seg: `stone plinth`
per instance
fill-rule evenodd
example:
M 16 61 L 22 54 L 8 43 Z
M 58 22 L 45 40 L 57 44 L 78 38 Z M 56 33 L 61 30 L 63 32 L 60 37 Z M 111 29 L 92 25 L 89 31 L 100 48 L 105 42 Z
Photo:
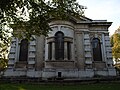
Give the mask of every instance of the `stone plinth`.
M 74 61 L 68 60 L 56 60 L 52 61 L 53 60 L 49 61 L 46 61 L 45 64 L 45 68 L 75 68 L 75 64 Z

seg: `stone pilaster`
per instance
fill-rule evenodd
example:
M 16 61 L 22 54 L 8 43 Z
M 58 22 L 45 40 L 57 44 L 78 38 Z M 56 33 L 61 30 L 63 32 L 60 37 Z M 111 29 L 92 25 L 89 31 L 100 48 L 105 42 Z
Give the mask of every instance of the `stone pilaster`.
M 75 35 L 75 55 L 77 68 L 82 69 L 84 69 L 84 45 L 83 47 L 84 44 L 83 39 L 84 41 L 83 37 L 83 33 L 81 32 L 77 32 Z
M 104 61 L 106 62 L 106 52 L 105 41 L 105 37 L 103 33 L 102 35 L 102 45 L 103 49 L 101 48 L 103 51 L 102 56 Z
M 11 46 L 9 55 L 8 68 L 9 69 L 13 69 L 16 61 L 17 61 L 18 56 L 17 52 L 18 54 L 18 39 L 14 37 L 12 37 Z
M 92 68 L 92 61 L 91 48 L 91 44 L 89 34 L 89 32 L 85 32 L 84 35 L 84 45 L 85 59 L 85 64 L 86 64 L 85 68 L 90 69 L 88 68 Z
M 18 39 L 14 37 L 12 37 L 11 45 L 9 46 L 11 46 L 9 56 L 8 55 L 9 60 L 8 61 L 8 65 L 6 71 L 4 72 L 4 76 L 10 76 L 14 75 L 15 62 L 17 61 L 17 54 L 18 50 L 17 52 L 18 48 L 17 49 L 18 44 L 17 46 L 18 42 L 17 41 Z
M 68 60 L 68 56 L 67 47 L 67 42 L 64 42 L 64 60 Z
M 41 35 L 40 37 L 36 37 L 36 50 L 37 48 L 36 53 L 36 63 L 35 61 L 36 65 L 36 69 L 39 70 L 43 68 L 44 62 L 44 56 L 45 52 L 44 54 L 45 42 L 45 36 Z
M 106 57 L 106 61 L 108 68 L 114 67 L 113 66 L 113 61 L 112 54 L 112 50 L 110 42 L 110 37 L 107 35 L 105 35 L 105 47 L 106 55 L 105 59 Z
M 55 60 L 55 42 L 52 42 L 52 60 Z
M 28 60 L 28 68 L 29 70 L 33 70 L 34 69 L 35 71 L 35 67 L 33 66 L 35 66 L 36 52 L 36 39 L 34 35 L 35 40 L 31 41 L 30 41 L 29 45 L 29 49 Z

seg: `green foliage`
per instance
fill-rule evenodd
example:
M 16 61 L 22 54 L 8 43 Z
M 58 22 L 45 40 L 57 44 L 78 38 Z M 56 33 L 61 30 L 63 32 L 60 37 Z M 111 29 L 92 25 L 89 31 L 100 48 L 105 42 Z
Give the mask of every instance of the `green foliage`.
M 4 40 L 5 39 L 4 37 L 3 41 L 0 42 L 0 71 L 2 71 L 6 68 L 8 60 L 7 57 L 8 53 L 8 49 L 10 40 L 10 37 L 6 37 L 7 40 Z
M 114 33 L 116 34 L 113 34 L 111 38 L 112 50 L 113 57 L 115 58 L 116 63 L 119 62 L 120 62 L 120 34 L 118 33 Z
M 0 45 L 0 53 L 2 53 L 0 57 L 2 60 L 5 59 L 4 57 L 5 53 L 7 53 L 8 48 L 10 41 L 9 33 L 11 33 L 15 36 L 19 38 L 21 38 L 25 37 L 28 39 L 30 39 L 32 35 L 36 35 L 41 36 L 39 35 L 44 35 L 46 36 L 51 29 L 49 25 L 49 23 L 51 20 L 52 19 L 65 20 L 69 20 L 70 18 L 70 16 L 79 17 L 80 15 L 84 15 L 84 11 L 82 10 L 86 7 L 80 5 L 75 1 L 77 0 L 48 0 L 47 2 L 44 0 L 0 0 L 0 42 L 2 42 Z M 13 33 L 11 32 L 11 28 L 13 29 Z M 4 28 L 6 27 L 9 28 L 9 29 Z M 2 62 L 4 61 L 0 61 Z
M 4 70 L 6 68 L 8 60 L 7 59 L 8 52 L 8 48 L 10 44 L 11 38 L 9 34 L 7 33 L 9 33 L 8 30 L 9 29 L 4 29 L 3 27 L 1 31 L 0 29 L 0 71 Z
M 2 58 L 0 58 L 0 72 L 4 70 L 5 70 L 6 66 L 7 68 L 8 59 Z
M 0 21 L 5 24 L 6 24 L 10 27 L 14 29 L 14 31 L 15 31 L 20 28 L 22 31 L 22 33 L 17 33 L 18 37 L 23 37 L 23 33 L 27 38 L 30 38 L 32 34 L 33 35 L 47 35 L 47 33 L 52 29 L 49 27 L 49 23 L 51 18 L 60 19 L 67 19 L 67 21 L 70 17 L 68 16 L 72 16 L 79 17 L 79 16 L 84 14 L 83 8 L 84 9 L 85 7 L 80 5 L 75 1 L 77 0 L 48 0 L 48 2 L 47 2 L 44 0 L 0 0 Z M 16 33 L 15 34 L 16 36 Z

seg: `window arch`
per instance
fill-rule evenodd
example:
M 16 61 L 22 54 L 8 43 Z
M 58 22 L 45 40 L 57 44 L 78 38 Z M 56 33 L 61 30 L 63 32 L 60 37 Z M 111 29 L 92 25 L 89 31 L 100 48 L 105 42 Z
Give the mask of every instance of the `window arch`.
M 47 38 L 48 50 L 48 58 L 47 56 L 48 60 L 71 60 L 72 58 L 71 54 L 72 56 L 71 51 L 72 53 L 71 49 L 71 45 L 73 40 L 73 38 L 65 36 L 63 32 L 59 31 L 55 33 L 54 37 L 49 37 Z
M 21 39 L 20 47 L 19 60 L 20 61 L 27 61 L 28 55 L 28 40 L 27 39 L 23 39 L 22 41 Z
M 55 59 L 58 60 L 64 59 L 64 34 L 62 32 L 58 31 L 55 35 Z
M 92 40 L 92 44 L 93 56 L 93 60 L 96 61 L 102 61 L 102 57 L 101 48 L 101 44 L 99 39 L 97 38 L 93 38 Z

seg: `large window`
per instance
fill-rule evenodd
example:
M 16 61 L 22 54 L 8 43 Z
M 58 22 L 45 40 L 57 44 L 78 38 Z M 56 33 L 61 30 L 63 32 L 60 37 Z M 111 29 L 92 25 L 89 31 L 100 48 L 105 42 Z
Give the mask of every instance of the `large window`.
M 63 33 L 59 31 L 59 33 L 58 31 L 55 35 L 55 59 L 58 60 L 64 59 L 64 34 Z
M 101 48 L 101 44 L 99 39 L 97 38 L 93 38 L 92 43 L 93 55 L 93 60 L 96 61 L 102 61 L 102 57 Z
M 48 43 L 47 41 L 48 45 L 48 60 L 71 60 L 72 56 L 71 57 L 72 53 L 71 55 L 72 50 L 71 52 L 71 46 L 73 39 L 73 38 L 65 36 L 63 32 L 59 31 L 58 32 L 57 31 L 53 37 L 48 37 L 47 39 Z
M 28 40 L 27 39 L 23 39 L 22 41 L 21 39 L 20 47 L 19 60 L 20 61 L 27 61 L 28 55 Z

